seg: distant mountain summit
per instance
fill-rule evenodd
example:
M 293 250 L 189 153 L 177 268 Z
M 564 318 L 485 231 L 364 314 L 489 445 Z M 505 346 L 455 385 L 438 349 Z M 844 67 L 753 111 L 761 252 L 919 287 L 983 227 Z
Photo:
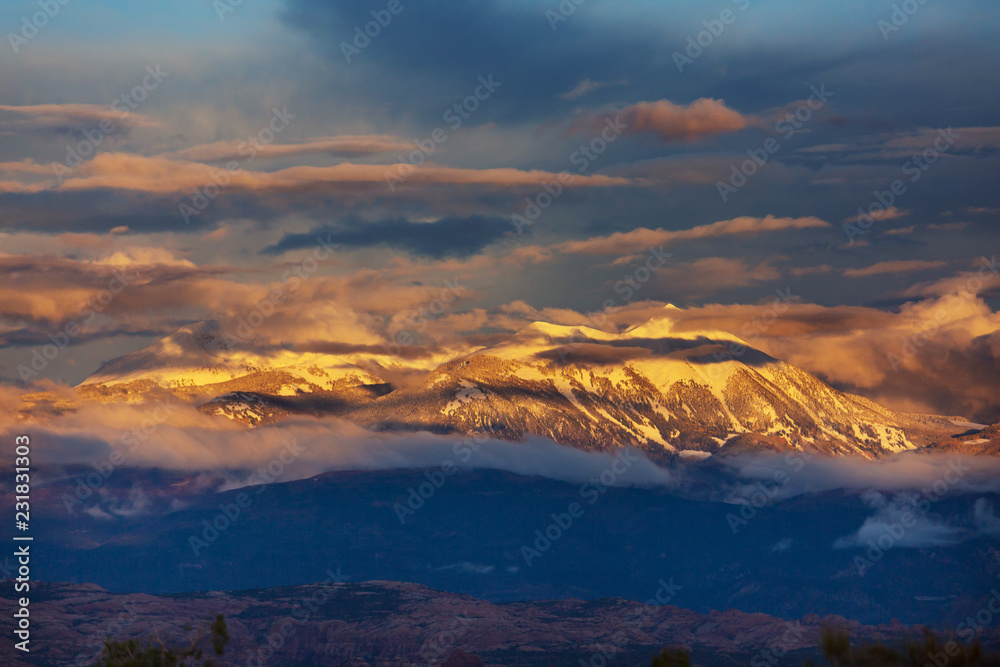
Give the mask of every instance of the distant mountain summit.
M 726 331 L 679 331 L 674 306 L 667 306 L 659 316 L 617 334 L 586 327 L 534 322 L 498 345 L 467 350 L 423 369 L 389 354 L 358 353 L 339 355 L 296 352 L 287 348 L 251 353 L 230 344 L 215 322 L 186 327 L 142 350 L 109 362 L 80 386 L 85 394 L 106 399 L 125 396 L 137 398 L 153 388 L 205 400 L 200 409 L 257 427 L 296 414 L 339 415 L 376 430 L 424 430 L 441 433 L 475 433 L 516 441 L 532 433 L 588 450 L 611 450 L 630 444 L 657 455 L 702 458 L 721 452 L 810 450 L 832 454 L 858 454 L 870 458 L 923 447 L 961 429 L 949 418 L 897 413 L 864 398 L 839 391 L 803 370 L 774 358 Z M 404 369 L 412 380 L 397 388 L 387 378 Z
M 352 356 L 308 353 L 299 353 L 283 348 L 257 352 L 242 339 L 226 331 L 215 321 L 205 321 L 182 327 L 176 332 L 140 350 L 107 362 L 96 372 L 83 381 L 82 386 L 98 386 L 111 387 L 139 383 L 151 383 L 159 387 L 176 389 L 209 387 L 232 382 L 261 385 L 260 390 L 272 390 L 279 395 L 293 395 L 302 391 L 322 390 L 344 380 L 351 385 L 381 381 L 355 364 Z

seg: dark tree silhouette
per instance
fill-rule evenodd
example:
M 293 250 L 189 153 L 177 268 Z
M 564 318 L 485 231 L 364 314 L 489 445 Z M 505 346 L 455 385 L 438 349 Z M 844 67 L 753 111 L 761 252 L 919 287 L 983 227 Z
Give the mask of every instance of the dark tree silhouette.
M 676 649 L 664 648 L 658 656 L 654 656 L 652 660 L 651 667 L 691 667 L 691 663 L 689 655 L 684 651 L 680 649 Z
M 1000 667 L 1000 656 L 984 654 L 979 641 L 966 645 L 954 640 L 940 642 L 935 634 L 929 630 L 925 631 L 923 642 L 912 642 L 899 649 L 879 644 L 851 646 L 849 632 L 828 628 L 823 631 L 820 646 L 830 667 L 924 667 L 931 664 L 940 667 Z
M 182 648 L 169 646 L 159 639 L 155 644 L 146 644 L 134 639 L 119 641 L 108 638 L 105 642 L 102 653 L 94 667 L 195 667 L 199 665 L 206 667 L 213 664 L 211 657 L 204 659 L 206 639 L 210 641 L 214 655 L 221 657 L 229 640 L 226 623 L 222 614 L 218 614 L 209 627 L 210 632 L 208 638 L 200 629 L 195 635 L 188 646 Z

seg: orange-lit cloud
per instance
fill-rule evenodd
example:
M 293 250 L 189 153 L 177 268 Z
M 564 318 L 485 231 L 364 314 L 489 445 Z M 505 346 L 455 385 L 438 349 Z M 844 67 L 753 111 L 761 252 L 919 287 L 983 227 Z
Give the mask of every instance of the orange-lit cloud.
M 892 220 L 907 216 L 911 213 L 906 210 L 900 209 L 894 206 L 891 206 L 883 210 L 876 211 L 870 214 L 866 212 L 862 215 L 856 215 L 850 216 L 843 221 L 846 222 L 858 222 L 865 218 L 870 218 L 876 221 L 883 221 Z
M 748 286 L 778 279 L 781 274 L 767 262 L 752 263 L 738 258 L 709 257 L 687 262 L 680 263 L 658 270 L 655 275 L 655 280 L 661 292 L 685 298 L 703 298 L 722 290 Z
M 791 275 L 795 277 L 801 277 L 820 274 L 829 273 L 833 270 L 833 266 L 826 264 L 821 265 L 804 267 L 797 267 L 790 270 Z
M 27 160 L 19 162 L 4 162 L 0 163 L 0 172 L 17 173 L 52 176 L 54 172 L 51 166 L 37 163 L 32 160 Z
M 891 260 L 877 263 L 868 267 L 860 269 L 847 269 L 843 272 L 846 277 L 852 278 L 865 277 L 883 274 L 894 274 L 921 271 L 945 267 L 947 263 L 943 261 L 909 260 Z
M 631 185 L 635 182 L 627 178 L 598 175 L 564 175 L 538 170 L 523 170 L 511 168 L 471 169 L 427 165 L 415 169 L 407 164 L 377 165 L 345 163 L 327 167 L 298 166 L 271 172 L 240 170 L 231 171 L 196 162 L 123 153 L 103 153 L 67 174 L 61 184 L 18 184 L 5 188 L 7 192 L 38 192 L 48 189 L 71 191 L 109 189 L 160 194 L 188 194 L 194 190 L 223 183 L 228 190 L 256 192 L 320 192 L 334 190 L 338 187 L 375 186 L 386 187 L 387 179 L 408 174 L 399 187 L 411 185 L 461 185 L 495 187 L 540 187 L 544 184 L 558 181 L 569 187 L 602 187 Z
M 898 410 L 926 413 L 951 414 L 991 422 L 1000 419 L 1000 313 L 993 311 L 978 292 L 1000 287 L 1000 276 L 994 273 L 977 283 L 978 273 L 968 272 L 923 287 L 940 295 L 907 303 L 897 313 L 856 306 L 827 307 L 806 303 L 792 303 L 776 317 L 761 318 L 775 300 L 775 295 L 758 305 L 709 305 L 678 312 L 683 329 L 724 329 L 746 339 L 752 346 L 817 375 L 840 388 L 860 394 Z
M 745 115 L 726 106 L 722 100 L 701 98 L 688 105 L 679 105 L 666 100 L 637 103 L 609 113 L 595 114 L 574 123 L 572 130 L 578 132 L 600 130 L 606 118 L 616 117 L 627 126 L 625 133 L 653 132 L 665 141 L 692 141 L 721 134 L 741 131 L 757 121 L 752 117 Z
M 830 227 L 829 223 L 814 217 L 790 218 L 779 218 L 769 215 L 762 218 L 750 217 L 746 216 L 695 227 L 689 229 L 673 231 L 669 230 L 640 228 L 627 232 L 621 232 L 602 237 L 596 237 L 580 241 L 570 241 L 557 245 L 556 249 L 563 253 L 602 254 L 629 254 L 645 248 L 681 241 L 736 235 L 749 235 L 793 229 L 817 229 Z
M 14 123 L 21 127 L 30 127 L 37 128 L 48 127 L 57 128 L 84 123 L 98 124 L 105 119 L 135 127 L 158 127 L 159 123 L 145 115 L 129 111 L 124 108 L 117 110 L 109 106 L 70 103 L 72 104 L 46 104 L 21 106 L 9 105 L 0 105 L 0 112 L 8 112 L 24 117 Z
M 355 155 L 374 154 L 393 151 L 413 150 L 413 145 L 399 138 L 388 135 L 342 135 L 338 136 L 313 138 L 302 142 L 289 144 L 250 144 L 244 140 L 222 141 L 194 146 L 181 150 L 163 154 L 157 157 L 197 161 L 244 160 L 251 156 L 255 158 L 275 158 L 318 153 L 329 153 L 339 155 Z

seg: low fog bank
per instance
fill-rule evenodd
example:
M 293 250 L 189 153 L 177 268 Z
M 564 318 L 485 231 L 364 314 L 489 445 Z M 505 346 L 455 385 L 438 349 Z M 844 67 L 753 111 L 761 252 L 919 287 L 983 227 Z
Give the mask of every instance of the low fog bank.
M 81 484 L 92 489 L 99 504 L 84 510 L 99 518 L 138 516 L 151 511 L 151 487 L 110 489 L 103 483 L 115 470 L 162 471 L 191 480 L 166 492 L 179 508 L 188 496 L 258 485 L 291 482 L 329 472 L 425 470 L 440 480 L 464 470 L 485 469 L 582 485 L 654 488 L 688 499 L 729 504 L 739 522 L 763 508 L 809 494 L 834 494 L 857 497 L 870 509 L 867 519 L 851 533 L 831 536 L 831 546 L 840 549 L 861 548 L 883 535 L 901 533 L 893 545 L 903 547 L 948 546 L 978 536 L 1000 535 L 995 494 L 1000 493 L 1000 458 L 907 452 L 874 461 L 853 457 L 836 458 L 805 453 L 719 455 L 697 462 L 656 463 L 637 449 L 625 448 L 613 453 L 588 452 L 533 436 L 521 442 L 501 441 L 480 436 L 450 436 L 419 432 L 373 432 L 346 420 L 298 418 L 254 429 L 200 412 L 192 406 L 168 400 L 142 405 L 86 404 L 76 410 L 46 415 L 44 421 L 10 421 L 0 425 L 0 438 L 9 442 L 22 433 L 31 436 L 33 467 L 44 469 L 35 484 Z M 966 500 L 944 513 L 945 497 Z M 90 495 L 83 488 L 76 495 Z
M 449 436 L 420 432 L 372 432 L 346 420 L 298 418 L 255 429 L 202 413 L 190 405 L 167 399 L 141 405 L 85 404 L 75 411 L 49 414 L 39 421 L 5 419 L 0 426 L 5 442 L 25 433 L 32 437 L 35 464 L 113 468 L 153 468 L 192 472 L 226 472 L 230 487 L 251 483 L 250 474 L 269 466 L 282 468 L 281 481 L 292 481 L 331 471 L 412 469 L 493 469 L 575 483 L 604 480 L 605 485 L 665 487 L 678 494 L 737 504 L 762 491 L 772 503 L 805 494 L 839 491 L 858 494 L 874 491 L 890 494 L 905 492 L 958 494 L 1000 492 L 1000 458 L 909 452 L 873 461 L 855 457 L 828 457 L 803 453 L 716 456 L 702 462 L 659 465 L 632 448 L 613 453 L 586 452 L 533 435 L 522 442 L 500 441 L 479 436 Z

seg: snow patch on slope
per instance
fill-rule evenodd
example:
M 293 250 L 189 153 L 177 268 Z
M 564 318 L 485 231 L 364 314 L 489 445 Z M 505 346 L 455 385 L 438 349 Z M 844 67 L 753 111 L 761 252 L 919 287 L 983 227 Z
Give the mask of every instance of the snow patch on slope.
M 476 385 L 464 379 L 459 381 L 460 387 L 455 396 L 454 400 L 450 401 L 442 410 L 442 414 L 450 416 L 457 410 L 464 405 L 473 401 L 486 398 L 486 394 Z

